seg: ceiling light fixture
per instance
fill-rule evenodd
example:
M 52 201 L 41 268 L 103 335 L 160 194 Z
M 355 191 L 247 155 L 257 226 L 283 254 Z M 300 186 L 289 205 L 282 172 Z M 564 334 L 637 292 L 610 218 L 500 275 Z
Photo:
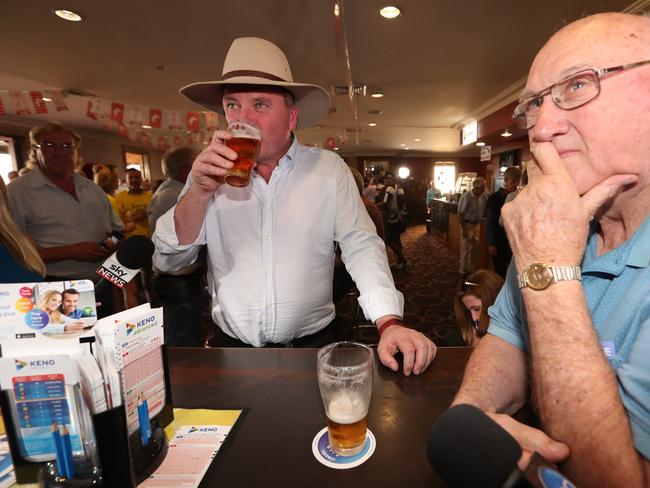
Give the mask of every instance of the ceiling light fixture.
M 85 19 L 80 13 L 71 10 L 61 9 L 54 9 L 52 12 L 57 16 L 62 19 L 68 21 L 75 22 L 79 22 Z
M 52 102 L 52 99 L 47 97 L 42 97 L 42 100 L 46 102 Z
M 414 142 L 419 142 L 422 140 L 419 138 L 414 138 Z
M 140 126 L 144 129 L 152 129 L 152 126 L 148 125 L 145 124 L 145 125 Z
M 374 90 L 371 94 L 370 96 L 373 98 L 382 98 L 384 95 L 382 90 Z
M 334 15 L 338 17 L 340 14 L 340 8 L 338 3 L 335 3 L 334 8 Z
M 400 148 L 401 146 L 402 148 L 405 147 L 405 144 L 400 144 Z
M 384 7 L 379 10 L 379 14 L 383 17 L 387 19 L 393 19 L 401 15 L 401 12 L 399 8 L 395 6 L 389 5 Z
M 481 141 L 477 142 L 476 141 L 476 146 L 481 147 L 485 146 L 485 142 L 479 142 Z
M 512 136 L 512 132 L 511 134 L 507 129 L 502 133 L 501 132 L 501 136 L 504 137 L 508 137 Z
M 339 147 L 334 147 L 334 150 L 338 151 L 339 149 Z
M 368 122 L 368 126 L 373 127 L 375 127 L 377 124 L 373 122 L 369 123 Z

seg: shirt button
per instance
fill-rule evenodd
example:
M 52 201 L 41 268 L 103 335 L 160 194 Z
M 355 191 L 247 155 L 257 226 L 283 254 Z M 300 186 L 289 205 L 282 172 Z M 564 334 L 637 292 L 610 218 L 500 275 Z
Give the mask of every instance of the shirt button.
M 266 207 L 270 207 L 271 206 L 271 202 L 266 202 L 265 205 Z

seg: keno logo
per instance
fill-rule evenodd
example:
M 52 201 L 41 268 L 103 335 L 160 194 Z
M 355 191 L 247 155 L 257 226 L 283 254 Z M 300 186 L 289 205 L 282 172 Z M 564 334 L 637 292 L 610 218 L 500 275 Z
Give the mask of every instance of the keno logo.
M 56 365 L 55 360 L 50 359 L 48 360 L 37 360 L 29 361 L 29 366 L 33 368 L 43 368 Z
M 15 364 L 16 370 L 20 370 L 27 366 L 28 364 L 27 362 L 17 359 L 15 359 Z

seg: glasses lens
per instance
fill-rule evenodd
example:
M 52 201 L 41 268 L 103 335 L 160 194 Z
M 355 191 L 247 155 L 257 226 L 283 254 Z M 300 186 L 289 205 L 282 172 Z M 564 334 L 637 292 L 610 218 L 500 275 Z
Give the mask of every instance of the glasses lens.
M 53 150 L 57 149 L 57 148 L 62 150 L 69 151 L 75 149 L 75 145 L 72 143 L 61 143 L 59 144 L 47 141 L 44 142 L 37 146 L 42 149 Z
M 567 110 L 579 107 L 594 99 L 599 93 L 600 88 L 598 78 L 596 74 L 593 70 L 587 70 L 575 74 L 568 78 L 555 84 L 551 90 L 551 95 L 556 105 L 560 108 Z

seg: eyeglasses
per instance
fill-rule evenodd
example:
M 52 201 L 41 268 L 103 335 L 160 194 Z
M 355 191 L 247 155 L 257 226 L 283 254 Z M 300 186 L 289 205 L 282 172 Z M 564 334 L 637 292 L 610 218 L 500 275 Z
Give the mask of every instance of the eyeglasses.
M 77 148 L 75 144 L 66 142 L 62 143 L 57 143 L 46 141 L 39 144 L 35 144 L 34 146 L 42 150 L 48 150 L 52 151 L 56 149 L 60 149 L 66 151 L 71 151 Z
M 605 74 L 625 70 L 643 65 L 650 64 L 650 60 L 646 60 L 603 69 L 586 69 L 571 75 L 553 84 L 519 103 L 514 110 L 512 117 L 521 129 L 531 129 L 537 121 L 540 108 L 546 95 L 550 94 L 555 105 L 559 108 L 565 110 L 571 110 L 583 106 L 597 97 L 600 92 L 600 80 Z

